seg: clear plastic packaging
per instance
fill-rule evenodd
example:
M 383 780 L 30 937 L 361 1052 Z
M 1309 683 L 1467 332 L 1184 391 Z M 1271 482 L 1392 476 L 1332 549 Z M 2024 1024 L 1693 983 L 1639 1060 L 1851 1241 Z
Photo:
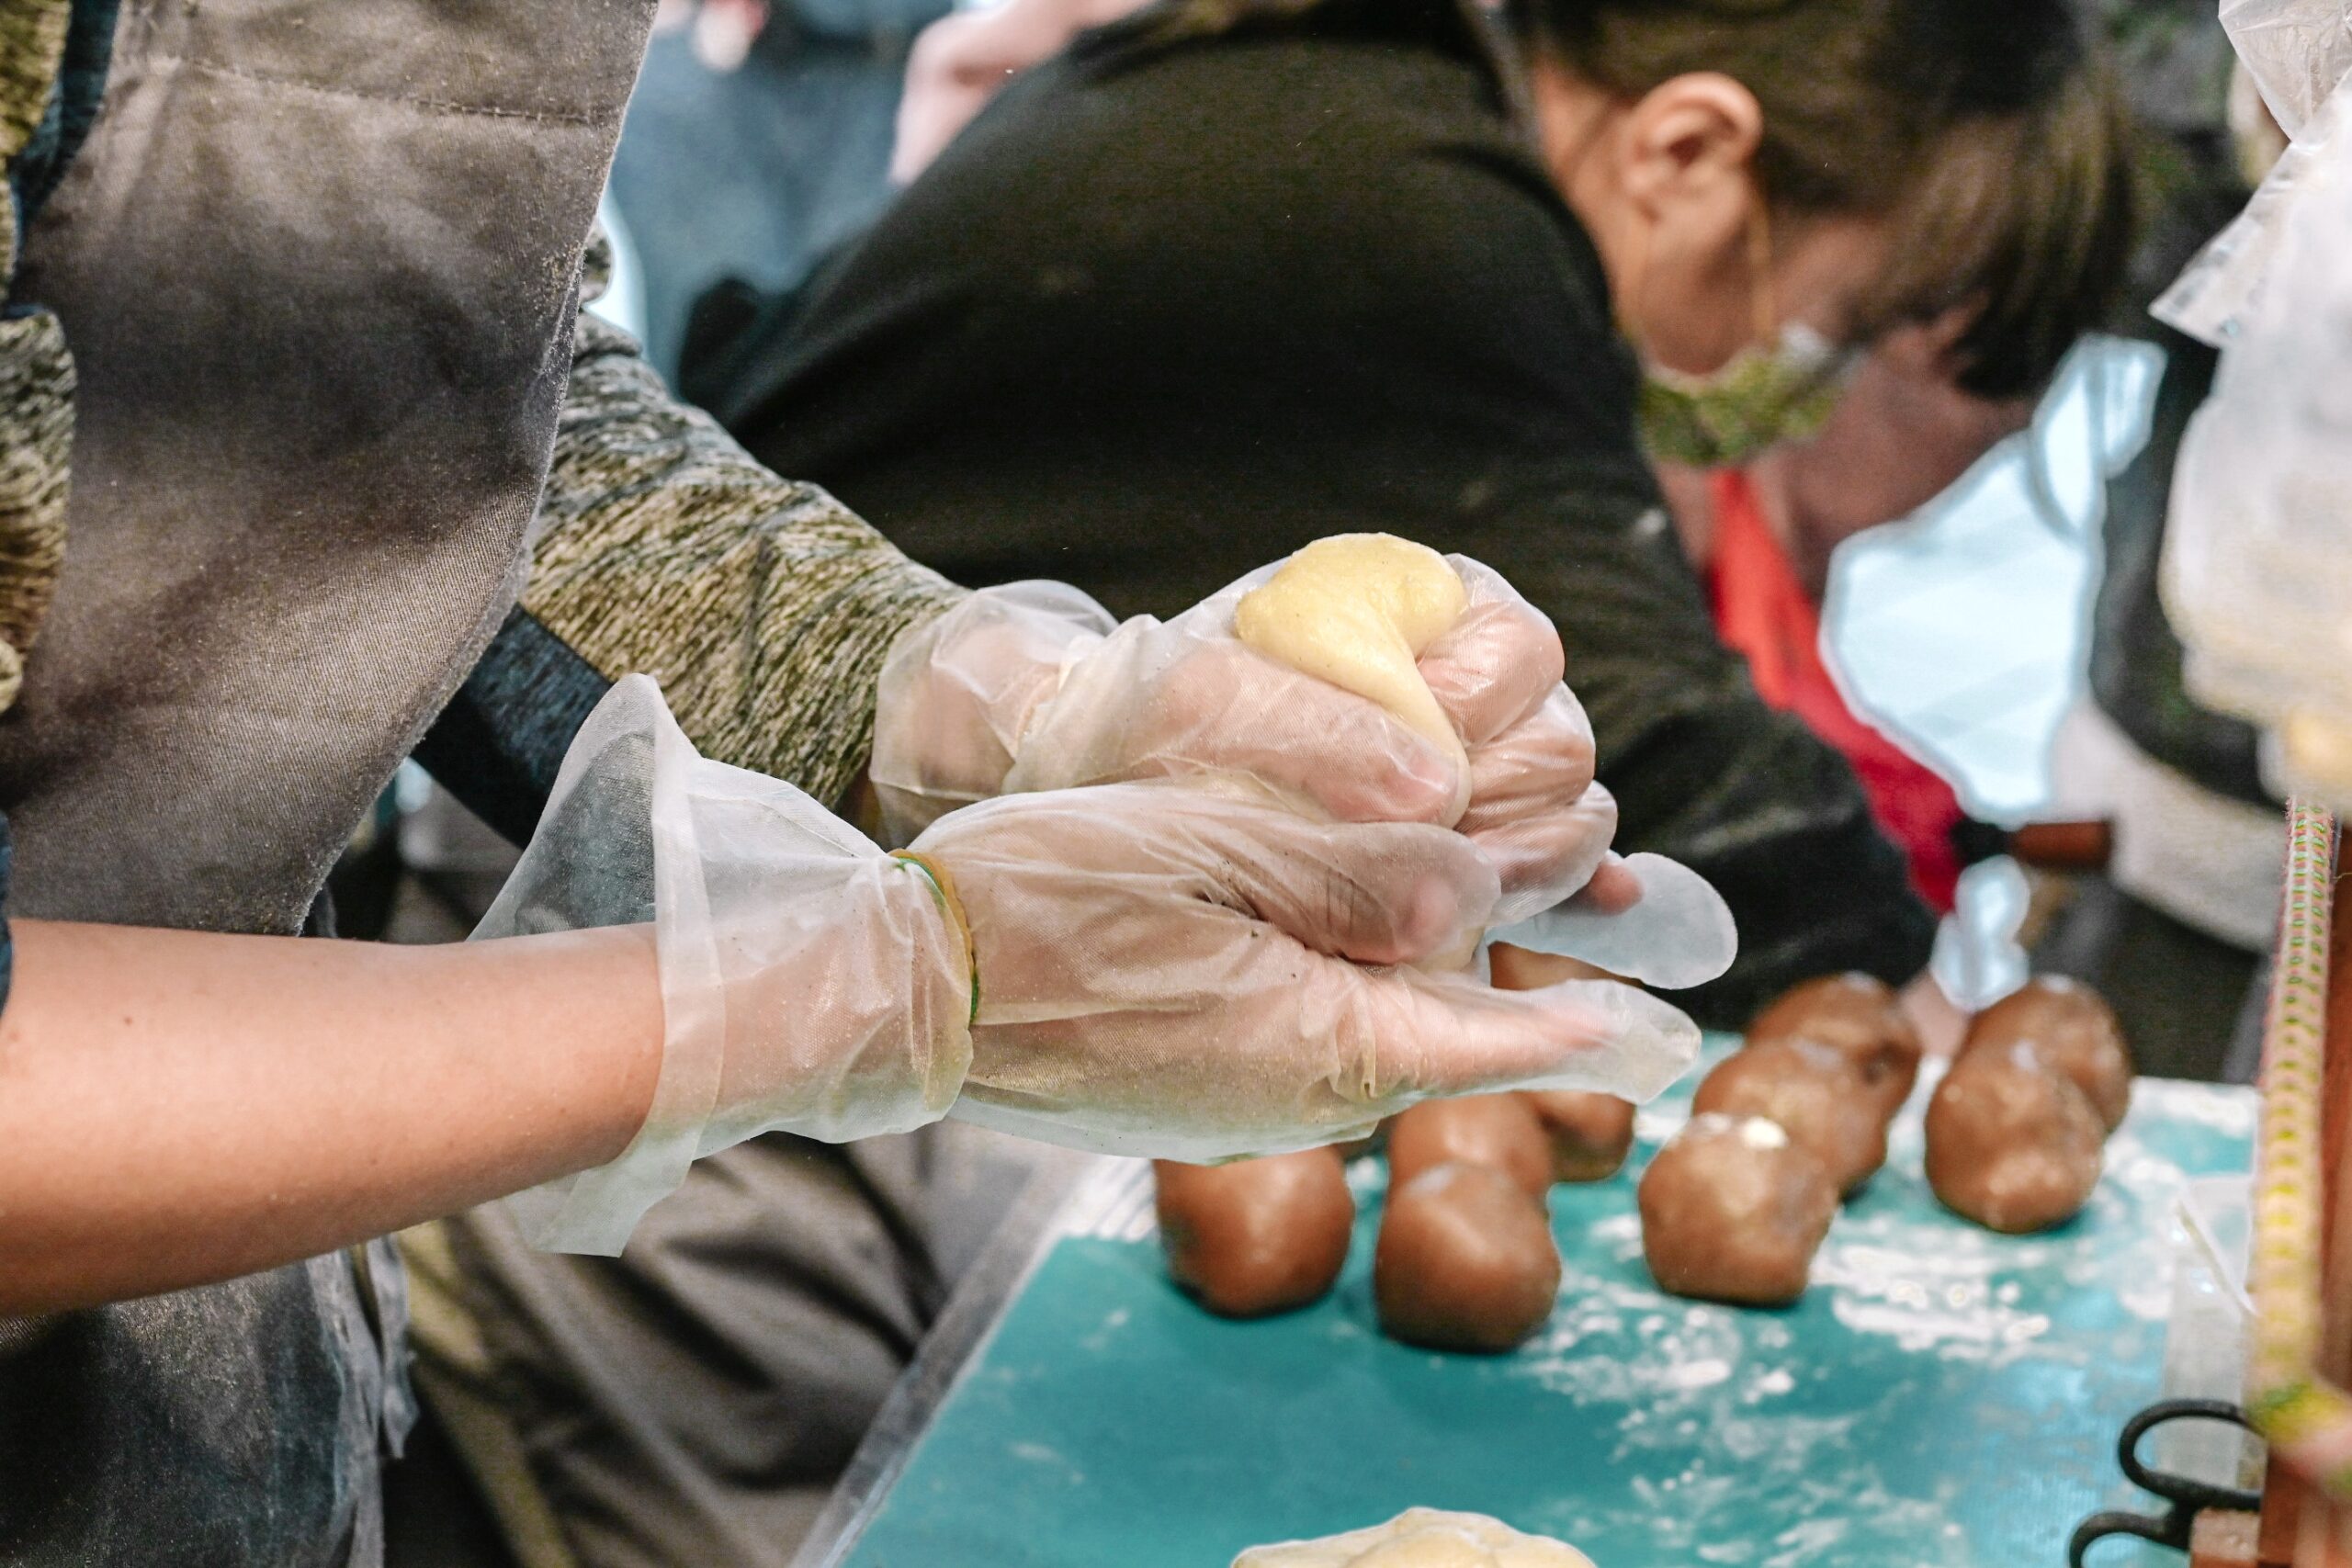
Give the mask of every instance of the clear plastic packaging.
M 2301 133 L 2247 212 L 2267 225 L 2262 248 L 2240 251 L 2239 276 L 2199 257 L 2177 291 L 2232 290 L 2242 305 L 2227 319 L 2214 393 L 2191 423 L 2176 470 L 2161 586 L 2166 609 L 2186 647 L 2185 677 L 2199 700 L 2251 716 L 2272 731 L 2268 754 L 2276 787 L 2352 807 L 2352 76 L 2346 77 L 2301 127 Z M 2321 21 L 2341 16 L 2341 0 L 2259 8 L 2281 28 L 2290 11 Z
M 2188 1182 L 2177 1201 L 2171 1239 L 2173 1282 L 2168 1313 L 2163 1391 L 2166 1399 L 2210 1399 L 2243 1404 L 2253 1310 L 2247 1288 L 2251 1198 L 2249 1179 L 2242 1176 L 2199 1178 Z M 2158 1470 L 2219 1487 L 2259 1486 L 2263 1444 L 2253 1433 L 2220 1421 L 2170 1421 L 2158 1428 L 2152 1440 L 2152 1458 Z
M 2301 139 L 2328 96 L 2352 69 L 2352 0 L 2220 0 L 2219 17 L 2239 57 L 2252 75 L 2279 128 L 2291 139 Z

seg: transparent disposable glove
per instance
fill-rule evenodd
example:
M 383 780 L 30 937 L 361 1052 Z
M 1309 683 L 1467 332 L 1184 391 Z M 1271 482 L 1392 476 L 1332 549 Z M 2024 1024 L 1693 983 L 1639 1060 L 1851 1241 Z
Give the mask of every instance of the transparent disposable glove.
M 1466 945 L 1490 919 L 1498 890 L 1492 864 L 1462 835 L 1427 825 L 1315 823 L 1258 794 L 1188 781 L 1154 781 L 1000 798 L 943 818 L 915 845 L 958 889 L 977 953 L 979 995 L 971 1066 L 955 1117 L 1031 1138 L 1092 1150 L 1199 1162 L 1294 1149 L 1365 1134 L 1382 1119 L 1426 1097 L 1522 1087 L 1598 1089 L 1638 1100 L 1653 1097 L 1695 1060 L 1699 1033 L 1682 1013 L 1634 987 L 1588 980 L 1530 992 L 1498 992 L 1468 974 L 1426 974 L 1412 964 Z
M 1570 898 L 1491 932 L 1493 939 L 1537 952 L 1575 958 L 1625 978 L 1671 989 L 1696 987 L 1722 975 L 1736 953 L 1736 927 L 1727 905 L 1703 876 L 1668 857 L 1644 852 L 1622 857 L 1610 853 L 1589 881 Z
M 476 939 L 650 921 L 655 927 L 664 1021 L 663 1056 L 647 1122 L 615 1162 L 536 1189 L 512 1201 L 533 1244 L 560 1250 L 617 1254 L 642 1213 L 682 1181 L 691 1160 L 769 1129 L 787 1129 L 831 1142 L 911 1129 L 944 1116 L 961 1087 L 970 1057 L 971 971 L 966 942 L 932 880 L 917 864 L 890 857 L 789 784 L 701 758 L 672 717 L 653 681 L 640 674 L 618 682 L 590 716 L 569 750 L 530 845 L 475 932 Z
M 1496 572 L 1456 555 L 1470 602 L 1459 620 L 1419 661 L 1424 679 L 1464 739 L 1471 766 L 1466 780 L 1453 759 L 1376 705 L 1246 648 L 1233 636 L 1234 605 L 1281 565 L 1257 570 L 1169 623 L 1140 616 L 1123 624 L 1067 584 L 1030 582 L 987 590 L 900 639 L 880 677 L 873 774 L 889 839 L 901 842 L 947 811 L 992 795 L 1158 776 L 1238 773 L 1339 822 L 1399 821 L 1456 826 L 1491 857 L 1503 882 L 1499 920 L 1520 919 L 1576 893 L 1601 863 L 1616 821 L 1614 804 L 1592 790 L 1593 744 L 1589 720 L 1561 681 L 1564 658 L 1556 631 Z
M 1423 1095 L 1526 1083 L 1649 1096 L 1690 1063 L 1697 1032 L 1664 1003 L 1604 982 L 1506 995 L 1469 978 L 1353 964 L 1406 964 L 1459 943 L 1492 912 L 1495 873 L 1465 839 L 1432 826 L 1317 824 L 1232 784 L 1165 781 L 1005 798 L 943 819 L 904 860 L 885 853 L 787 784 L 698 757 L 648 678 L 617 682 L 574 739 L 531 844 L 475 935 L 481 938 L 650 920 L 656 932 L 664 1021 L 663 1057 L 647 1122 L 617 1160 L 515 1199 L 526 1234 L 540 1246 L 611 1254 L 695 1157 L 772 1129 L 835 1141 L 914 1128 L 959 1106 L 972 1119 L 1076 1146 L 1194 1159 L 1295 1147 L 1352 1134 Z

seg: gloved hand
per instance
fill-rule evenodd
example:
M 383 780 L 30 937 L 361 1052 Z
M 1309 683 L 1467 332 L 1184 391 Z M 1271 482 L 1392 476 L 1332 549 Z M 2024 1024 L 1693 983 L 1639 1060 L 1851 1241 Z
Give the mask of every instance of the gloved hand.
M 1555 628 L 1498 573 L 1464 556 L 1447 557 L 1468 590 L 1469 604 L 1453 627 L 1418 661 L 1423 679 L 1464 740 L 1472 772 L 1467 807 L 1453 826 L 1484 851 L 1499 874 L 1503 894 L 1493 918 L 1508 924 L 1552 906 L 1582 889 L 1604 862 L 1617 824 L 1614 796 L 1595 782 L 1595 743 L 1589 717 L 1563 679 L 1565 658 Z
M 1340 822 L 1396 821 L 1455 825 L 1490 855 L 1503 880 L 1498 919 L 1513 920 L 1549 907 L 1581 887 L 1605 856 L 1616 813 L 1605 792 L 1592 795 L 1593 745 L 1589 721 L 1560 682 L 1564 657 L 1552 625 L 1487 567 L 1455 556 L 1470 601 L 1457 624 L 1419 660 L 1425 681 L 1466 742 L 1470 778 L 1431 743 L 1374 704 L 1245 648 L 1233 635 L 1233 606 L 1281 564 L 1261 569 L 1168 623 L 1140 616 L 1120 625 L 1075 588 L 1028 582 L 983 591 L 946 615 L 914 629 L 893 649 L 879 683 L 873 776 L 888 836 L 899 842 L 949 810 L 994 795 L 1214 772 L 1245 775 Z
M 537 1245 L 612 1253 L 694 1158 L 769 1129 L 837 1140 L 909 1129 L 948 1112 L 1077 1146 L 1196 1160 L 1295 1147 L 1349 1135 L 1426 1094 L 1530 1084 L 1648 1097 L 1690 1063 L 1697 1031 L 1663 1002 L 1604 982 L 1506 995 L 1464 976 L 1370 969 L 1442 951 L 1488 920 L 1497 893 L 1494 870 L 1462 836 L 1427 825 L 1320 825 L 1233 787 L 1162 781 L 1003 798 L 944 819 L 917 841 L 914 862 L 889 857 L 786 784 L 697 757 L 647 677 L 618 682 L 574 739 L 531 845 L 476 933 L 477 938 L 650 920 L 656 929 L 665 1025 L 663 1061 L 646 1124 L 617 1160 L 519 1197 L 526 1232 Z
M 1564 901 L 1491 932 L 1492 939 L 1532 951 L 1574 958 L 1622 977 L 1670 989 L 1688 988 L 1715 978 L 1727 969 L 1736 951 L 1736 929 L 1727 905 L 1703 876 L 1670 858 L 1645 852 L 1620 857 L 1611 852 L 1584 887 Z
M 1529 992 L 1501 992 L 1465 974 L 1427 974 L 1410 964 L 1465 946 L 1490 919 L 1498 890 L 1493 867 L 1462 835 L 1423 824 L 1317 824 L 1265 799 L 1165 779 L 1005 797 L 944 818 L 914 846 L 957 888 L 975 947 L 979 995 L 970 1071 L 954 1116 L 1025 1137 L 1102 1152 L 1201 1162 L 1295 1149 L 1366 1134 L 1382 1119 L 1430 1096 L 1526 1087 L 1597 1089 L 1638 1100 L 1651 1098 L 1695 1061 L 1699 1034 L 1684 1015 L 1644 991 L 1606 981 L 1578 981 Z
M 774 1127 L 835 1141 L 911 1129 L 943 1116 L 959 1090 L 970 1058 L 971 967 L 966 940 L 920 867 L 888 856 L 788 784 L 699 757 L 648 676 L 620 680 L 589 716 L 568 751 L 531 841 L 473 935 L 474 940 L 649 921 L 655 927 L 664 1023 L 662 1060 L 646 1122 L 615 1162 L 533 1189 L 510 1200 L 531 1243 L 556 1250 L 616 1255 L 643 1212 L 682 1182 L 691 1160 Z

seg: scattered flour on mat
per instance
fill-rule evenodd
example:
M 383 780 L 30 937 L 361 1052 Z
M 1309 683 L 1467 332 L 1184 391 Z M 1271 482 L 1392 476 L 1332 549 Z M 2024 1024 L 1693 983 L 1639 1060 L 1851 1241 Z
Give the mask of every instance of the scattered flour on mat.
M 1828 1291 L 1831 1308 L 1840 1324 L 1854 1332 L 1888 1337 L 1907 1352 L 1930 1353 L 1945 1359 L 2001 1364 L 2027 1353 L 2050 1328 L 2048 1317 L 2018 1306 L 2015 1290 L 2004 1290 L 1995 1272 L 2031 1266 L 2016 1249 L 1999 1249 L 1986 1235 L 1950 1236 L 1934 1251 L 1877 1244 L 1881 1238 L 1866 1235 L 1842 1240 L 1835 1235 L 1816 1258 L 1813 1272 L 1814 1289 Z M 1856 1225 L 1856 1231 L 1886 1228 Z
M 1747 1349 L 1739 1324 L 1724 1310 L 1668 1301 L 1651 1290 L 1583 1273 L 1571 1268 L 1558 1304 L 1539 1340 L 1521 1353 L 1519 1372 L 1580 1405 L 1628 1406 L 1634 1415 L 1658 1416 L 1687 1401 L 1677 1397 L 1705 1393 L 1731 1381 L 1741 1371 Z
M 2133 1116 L 2126 1122 L 2124 1132 L 2131 1132 L 2132 1121 L 2154 1113 L 2175 1122 L 2190 1122 L 2233 1137 L 2250 1137 L 2255 1131 L 2259 1100 L 2242 1093 L 2218 1093 L 2209 1085 L 2144 1077 L 2133 1085 Z
M 1613 1506 L 1634 1505 L 1654 1526 L 1656 1560 L 1713 1568 L 1798 1568 L 1867 1561 L 1875 1568 L 1977 1568 L 1981 1545 L 1953 1517 L 1962 1502 L 1940 1484 L 1922 1491 L 1897 1452 L 1885 1472 L 1867 1436 L 1888 1427 L 1884 1400 L 1911 1397 L 1909 1383 L 1842 1408 L 1822 1410 L 1815 1325 L 1800 1334 L 1799 1315 L 1751 1312 L 1671 1298 L 1653 1287 L 1642 1261 L 1639 1221 L 1629 1203 L 1563 1239 L 1566 1270 L 1557 1310 L 1542 1336 L 1514 1359 L 1512 1371 L 1610 1425 L 1609 1472 L 1634 1476 Z M 1884 1184 L 1907 1183 L 1842 1211 L 1815 1264 L 1807 1314 L 1826 1311 L 1844 1331 L 1933 1361 L 1993 1371 L 2021 1367 L 2019 1388 L 2067 1388 L 2102 1375 L 2103 1358 L 2134 1354 L 2113 1335 L 2148 1333 L 2167 1309 L 2168 1269 L 2119 1270 L 2119 1242 L 2169 1216 L 2186 1174 L 2125 1125 L 2109 1147 L 2108 1176 L 2085 1220 L 2051 1236 L 2003 1237 L 1935 1214 L 1919 1174 L 1920 1141 L 1916 1114 L 1898 1124 Z M 2052 1320 L 2077 1285 L 2120 1304 L 2117 1323 L 2100 1333 Z M 1774 1534 L 1751 1529 L 1758 1493 L 1773 1497 Z M 1670 1134 L 1679 1116 L 1644 1112 L 1644 1138 Z M 1564 1517 L 1544 1523 L 1563 1530 L 1579 1522 Z M 2225 1113 L 2205 1118 L 2227 1133 Z
M 1125 1307 L 1117 1307 L 1107 1313 L 1099 1326 L 1086 1335 L 1080 1341 L 1080 1348 L 1090 1352 L 1100 1352 L 1107 1350 L 1117 1333 L 1131 1322 L 1132 1311 Z
M 1853 1533 L 1857 1520 L 1868 1520 L 1872 1540 L 1916 1540 L 1923 1550 L 1917 1563 L 1939 1563 L 1951 1560 L 1943 1546 L 1945 1509 L 1932 1501 L 1894 1496 L 1870 1477 L 1860 1481 L 1844 1449 L 1848 1435 L 1844 1420 L 1782 1421 L 1737 1447 L 1738 1466 L 1707 1472 L 1691 1469 L 1660 1479 L 1637 1478 L 1629 1489 L 1654 1530 L 1658 1562 L 1689 1561 L 1728 1568 L 1806 1568 Z M 1724 1520 L 1752 1521 L 1757 1490 L 1768 1489 L 1784 1503 L 1784 1516 L 1795 1519 L 1769 1539 L 1723 1526 Z M 1823 1459 L 1840 1461 L 1822 1469 Z
M 1082 1485 L 1086 1479 L 1084 1472 L 1051 1446 L 1030 1441 L 1022 1441 L 1012 1444 L 1008 1451 L 1015 1458 L 1026 1463 L 1058 1472 L 1057 1479 L 1072 1487 Z

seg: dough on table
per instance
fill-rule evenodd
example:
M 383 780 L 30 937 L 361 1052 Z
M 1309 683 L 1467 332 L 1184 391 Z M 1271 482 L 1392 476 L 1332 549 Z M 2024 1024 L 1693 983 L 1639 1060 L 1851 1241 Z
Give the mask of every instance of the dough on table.
M 1318 539 L 1297 551 L 1265 582 L 1245 595 L 1236 607 L 1235 632 L 1242 643 L 1281 662 L 1374 702 L 1440 747 L 1467 772 L 1464 744 L 1417 668 L 1419 655 L 1454 625 L 1467 605 L 1467 591 L 1455 570 L 1428 547 L 1385 534 L 1351 534 Z
M 1553 1146 L 1534 1107 L 1520 1094 L 1503 1093 L 1428 1100 L 1409 1108 L 1387 1122 L 1387 1147 L 1392 1188 L 1402 1188 L 1423 1171 L 1449 1162 L 1479 1165 L 1503 1172 L 1534 1198 L 1541 1200 L 1553 1183 Z
M 2003 1045 L 1981 1044 L 1957 1058 L 1930 1100 L 1925 1121 L 1925 1173 L 1935 1194 L 1948 1208 L 1994 1231 L 2024 1235 L 2052 1227 L 2073 1217 L 2087 1202 L 2101 1176 L 2106 1131 L 2096 1106 L 2070 1077 L 2044 1064 L 2028 1041 Z
M 1877 1098 L 1884 1117 L 1891 1119 L 1909 1097 L 1918 1075 L 1924 1044 L 1893 988 L 1871 975 L 1853 972 L 1804 981 L 1783 993 L 1753 1018 L 1745 1036 L 1748 1045 L 1795 1038 L 1838 1051 L 1848 1057 Z
M 1162 1161 L 1155 1164 L 1157 1217 L 1171 1279 L 1210 1311 L 1225 1316 L 1253 1317 L 1293 1310 L 1322 1298 L 1338 1280 L 1350 1248 L 1356 1209 L 1338 1151 L 1326 1147 L 1209 1167 Z
M 1756 1042 L 1726 1057 L 1702 1082 L 1690 1101 L 1693 1114 L 1720 1112 L 1736 1117 L 1760 1117 L 1780 1126 L 1793 1141 L 1818 1157 L 1842 1195 L 1854 1193 L 1886 1162 L 1888 1122 L 1881 1096 L 1850 1057 L 1833 1048 L 1798 1036 Z
M 2118 1017 L 2095 988 L 2066 976 L 2040 976 L 1975 1016 L 1959 1054 L 1963 1057 L 1974 1051 L 2025 1045 L 2043 1066 L 2068 1078 L 2089 1100 L 2109 1133 L 2120 1123 L 2129 1109 L 2134 1065 Z
M 1500 1171 L 1485 1166 L 1459 1163 L 1438 1166 L 1389 1190 L 1373 1258 L 1374 1303 L 1382 1328 L 1392 1338 L 1430 1348 L 1485 1353 L 1508 1352 L 1537 1331 L 1551 1315 L 1562 1275 L 1560 1260 L 1544 1206 Z
M 1611 1095 L 1589 1091 L 1523 1091 L 1523 1095 L 1549 1137 L 1554 1156 L 1553 1179 L 1559 1183 L 1589 1183 L 1606 1179 L 1622 1168 L 1632 1148 L 1635 1129 L 1636 1109 L 1631 1102 Z
M 1782 1305 L 1797 1300 L 1806 1288 L 1812 1258 L 1825 1238 L 1838 1207 L 1838 1190 L 1825 1166 L 1774 1122 L 1707 1112 L 1697 1115 L 1653 1157 L 1636 1190 L 1645 1261 L 1660 1288 L 1676 1295 L 1751 1305 Z
M 1380 1526 L 1330 1537 L 1256 1547 L 1242 1551 L 1230 1568 L 1595 1568 L 1587 1555 L 1556 1540 L 1526 1534 L 1487 1516 L 1416 1506 Z

